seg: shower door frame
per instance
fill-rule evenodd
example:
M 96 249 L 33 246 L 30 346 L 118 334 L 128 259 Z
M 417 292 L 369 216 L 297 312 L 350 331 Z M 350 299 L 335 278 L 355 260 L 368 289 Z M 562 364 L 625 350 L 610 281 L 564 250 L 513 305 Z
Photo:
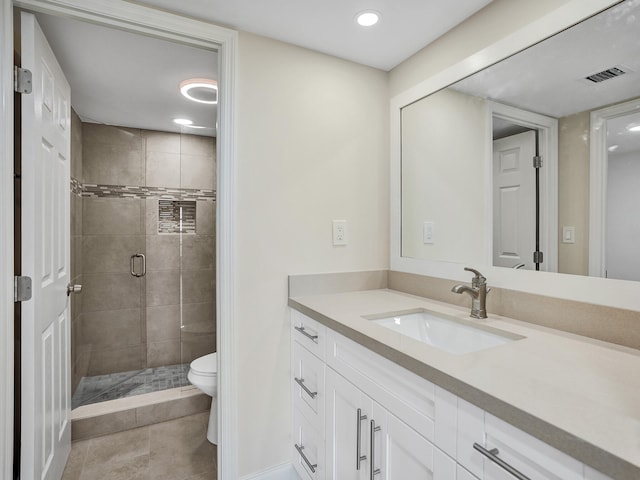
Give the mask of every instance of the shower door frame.
M 235 119 L 237 32 L 213 24 L 118 0 L 0 0 L 0 23 L 2 27 L 2 49 L 0 53 L 0 91 L 2 111 L 0 134 L 2 140 L 2 195 L 12 197 L 2 205 L 13 205 L 13 7 L 92 22 L 102 25 L 218 51 L 219 85 L 217 152 L 217 187 L 216 244 L 217 267 L 216 271 L 218 378 L 218 413 L 219 419 L 218 478 L 237 478 L 237 409 L 236 366 L 234 349 L 235 339 L 235 282 L 236 138 L 236 126 Z M 11 417 L 13 392 L 9 386 L 3 385 L 0 391 L 0 424 L 7 446 L 0 454 L 2 477 L 11 478 L 11 449 L 13 432 Z M 1 216 L 3 232 L 1 247 L 2 276 L 0 282 L 3 292 L 12 292 L 13 274 L 13 214 L 3 210 Z M 5 379 L 13 380 L 13 328 L 9 323 L 13 316 L 13 307 L 8 298 L 2 298 L 2 323 L 0 330 L 7 342 L 2 351 L 7 361 L 0 362 Z

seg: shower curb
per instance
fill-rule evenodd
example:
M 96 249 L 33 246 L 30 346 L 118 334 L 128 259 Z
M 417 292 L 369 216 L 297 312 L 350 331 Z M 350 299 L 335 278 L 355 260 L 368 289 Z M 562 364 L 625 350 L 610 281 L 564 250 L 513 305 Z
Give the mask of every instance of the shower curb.
M 154 424 L 210 410 L 211 398 L 194 387 L 181 387 L 172 389 L 78 407 L 72 411 L 71 418 L 72 441 L 83 440 Z

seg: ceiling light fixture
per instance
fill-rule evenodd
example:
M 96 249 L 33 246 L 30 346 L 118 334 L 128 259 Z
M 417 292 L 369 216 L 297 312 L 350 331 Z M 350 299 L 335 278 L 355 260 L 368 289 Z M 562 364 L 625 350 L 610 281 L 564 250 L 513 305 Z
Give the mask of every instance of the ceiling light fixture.
M 175 118 L 174 117 L 173 122 L 179 125 L 186 126 L 192 125 L 193 123 L 193 121 L 188 119 L 182 118 Z
M 356 15 L 356 22 L 361 26 L 365 27 L 369 27 L 374 25 L 378 23 L 380 19 L 380 15 L 378 12 L 371 10 L 367 10 L 361 12 Z
M 194 78 L 185 80 L 180 83 L 180 92 L 188 99 L 199 103 L 210 104 L 218 104 L 218 88 L 217 83 L 215 80 L 203 78 Z
M 627 130 L 631 132 L 640 132 L 640 124 L 632 124 L 627 127 Z

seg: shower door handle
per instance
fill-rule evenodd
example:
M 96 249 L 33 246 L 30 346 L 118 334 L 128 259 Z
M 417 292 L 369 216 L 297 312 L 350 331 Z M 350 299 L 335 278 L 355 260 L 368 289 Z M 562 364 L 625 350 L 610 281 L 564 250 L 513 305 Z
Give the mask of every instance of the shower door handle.
M 137 277 L 141 277 L 146 275 L 146 258 L 144 254 L 139 253 L 131 255 L 130 260 L 130 271 L 131 275 Z M 141 272 L 136 272 L 135 267 L 135 258 L 141 258 Z

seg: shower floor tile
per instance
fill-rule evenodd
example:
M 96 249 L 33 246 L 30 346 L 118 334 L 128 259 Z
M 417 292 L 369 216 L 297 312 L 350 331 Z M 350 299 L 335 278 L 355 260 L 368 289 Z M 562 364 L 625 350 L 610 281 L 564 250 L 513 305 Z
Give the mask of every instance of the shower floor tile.
M 187 376 L 189 364 L 172 365 L 118 373 L 88 377 L 83 377 L 72 397 L 72 408 L 95 403 L 185 386 L 190 385 Z

